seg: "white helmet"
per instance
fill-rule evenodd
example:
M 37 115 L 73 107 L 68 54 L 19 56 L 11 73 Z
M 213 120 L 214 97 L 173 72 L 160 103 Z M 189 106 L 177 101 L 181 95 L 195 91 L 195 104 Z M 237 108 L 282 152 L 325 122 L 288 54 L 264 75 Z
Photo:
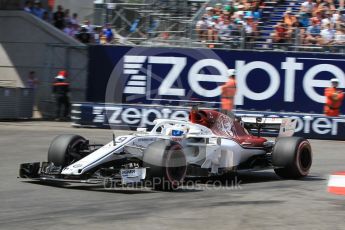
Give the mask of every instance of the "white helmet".
M 228 76 L 231 76 L 236 75 L 236 70 L 234 69 L 228 69 Z
M 60 80 L 65 80 L 65 77 L 61 75 L 59 75 L 55 77 L 55 79 Z
M 332 78 L 331 81 L 331 83 L 339 83 L 339 80 L 336 78 Z

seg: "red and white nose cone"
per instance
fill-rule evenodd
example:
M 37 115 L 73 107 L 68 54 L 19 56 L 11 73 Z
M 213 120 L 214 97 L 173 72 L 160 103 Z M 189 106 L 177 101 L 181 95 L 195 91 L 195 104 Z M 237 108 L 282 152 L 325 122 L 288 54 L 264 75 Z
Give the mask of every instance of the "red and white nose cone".
M 331 175 L 330 176 L 328 184 L 328 192 L 340 195 L 345 195 L 345 171 L 341 172 L 336 172 Z

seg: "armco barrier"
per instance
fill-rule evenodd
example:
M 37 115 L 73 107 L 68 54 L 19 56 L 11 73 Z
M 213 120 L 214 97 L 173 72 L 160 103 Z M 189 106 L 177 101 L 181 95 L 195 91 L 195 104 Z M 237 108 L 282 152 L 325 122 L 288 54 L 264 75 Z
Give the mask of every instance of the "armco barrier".
M 34 94 L 33 89 L 27 88 L 10 88 L 0 87 L 0 119 L 12 119 L 31 118 L 33 113 Z
M 256 51 L 215 50 L 207 49 L 173 48 L 134 47 L 115 46 L 91 46 L 89 52 L 89 69 L 87 101 L 97 102 L 153 104 L 170 105 L 182 105 L 191 99 L 201 101 L 213 102 L 215 107 L 219 106 L 220 85 L 227 80 L 227 68 L 237 68 L 237 94 L 235 100 L 236 108 L 245 110 L 294 112 L 309 113 L 322 113 L 323 105 L 325 100 L 323 96 L 324 88 L 330 86 L 330 78 L 338 78 L 340 82 L 340 88 L 345 88 L 345 55 L 333 54 L 280 52 L 266 51 L 262 52 Z M 345 105 L 340 109 L 345 115 Z M 105 94 L 112 90 L 115 94 Z
M 90 103 L 81 103 L 77 104 L 73 104 L 72 114 L 73 124 L 75 126 L 104 128 L 125 129 L 131 129 L 133 130 L 138 127 L 144 127 L 151 128 L 153 125 L 153 120 L 157 118 L 161 118 L 180 119 L 187 120 L 190 108 L 154 105 L 111 104 Z M 318 114 L 285 113 L 263 112 L 259 112 L 239 110 L 235 112 L 237 116 L 254 116 L 277 117 L 293 117 L 298 120 L 295 136 L 301 136 L 310 139 L 345 140 L 345 117 L 328 117 Z M 272 135 L 272 133 L 266 133 L 263 135 Z

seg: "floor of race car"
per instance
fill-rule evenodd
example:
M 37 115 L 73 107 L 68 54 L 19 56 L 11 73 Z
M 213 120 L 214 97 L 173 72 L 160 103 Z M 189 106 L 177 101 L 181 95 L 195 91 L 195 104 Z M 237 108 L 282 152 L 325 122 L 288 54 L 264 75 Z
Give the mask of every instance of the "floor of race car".
M 345 142 L 331 141 L 311 140 L 312 147 L 314 152 L 314 159 L 311 175 L 305 179 L 300 181 L 286 180 L 281 180 L 270 170 L 257 173 L 245 173 L 220 184 L 216 181 L 212 181 L 200 183 L 195 186 L 187 185 L 181 188 L 176 192 L 159 192 L 144 188 L 105 189 L 101 186 L 95 187 L 91 185 L 76 185 L 65 188 L 42 185 L 18 179 L 18 167 L 20 163 L 46 160 L 46 154 L 51 140 L 57 135 L 61 134 L 76 133 L 102 144 L 111 140 L 111 130 L 83 129 L 71 128 L 68 123 L 54 122 L 0 122 L 0 223 L 1 229 L 107 229 L 252 229 L 344 229 L 345 196 L 338 196 L 327 193 L 327 181 L 330 174 L 335 171 L 345 171 Z M 116 131 L 117 136 L 127 132 L 121 131 Z

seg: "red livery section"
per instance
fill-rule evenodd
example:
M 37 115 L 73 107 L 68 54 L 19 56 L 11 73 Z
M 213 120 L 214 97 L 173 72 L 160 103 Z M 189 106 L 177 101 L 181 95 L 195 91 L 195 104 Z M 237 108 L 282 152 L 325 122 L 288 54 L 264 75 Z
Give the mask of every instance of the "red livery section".
M 216 111 L 212 110 L 197 110 L 199 111 L 192 110 L 190 114 L 190 121 L 194 123 L 202 125 L 210 128 L 215 135 L 224 136 L 234 140 L 240 144 L 244 147 L 263 147 L 263 143 L 267 141 L 267 139 L 261 137 L 257 137 L 250 134 L 245 128 L 241 126 L 241 124 L 228 116 Z

